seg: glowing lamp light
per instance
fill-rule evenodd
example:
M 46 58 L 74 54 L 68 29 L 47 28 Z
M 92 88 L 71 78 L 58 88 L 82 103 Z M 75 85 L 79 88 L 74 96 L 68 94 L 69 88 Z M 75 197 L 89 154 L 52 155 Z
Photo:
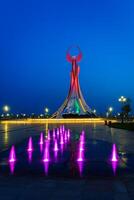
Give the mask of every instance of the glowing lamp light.
M 3 108 L 4 112 L 8 112 L 10 109 L 8 105 L 5 105 Z
M 46 106 L 45 111 L 47 114 L 49 111 L 49 110 Z
M 94 108 L 93 113 L 96 114 L 96 110 Z
M 111 107 L 109 107 L 109 112 L 112 112 L 113 110 L 113 108 Z
M 127 98 L 123 96 L 122 96 L 117 100 L 122 103 L 123 103 L 127 101 Z

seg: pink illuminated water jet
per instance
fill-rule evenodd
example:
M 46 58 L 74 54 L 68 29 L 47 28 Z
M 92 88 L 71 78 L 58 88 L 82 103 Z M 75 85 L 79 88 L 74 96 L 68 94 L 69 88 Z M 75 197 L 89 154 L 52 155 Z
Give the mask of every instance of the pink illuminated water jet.
M 29 152 L 33 151 L 33 146 L 32 137 L 30 137 L 28 141 L 28 147 L 27 151 Z
M 43 133 L 41 133 L 40 136 L 39 144 L 42 145 L 44 144 L 44 140 Z
M 63 133 L 65 130 L 65 126 L 63 124 L 62 129 Z
M 117 145 L 113 144 L 112 151 L 112 157 L 111 161 L 113 162 L 117 162 L 118 160 L 118 156 L 116 146 Z
M 50 136 L 50 131 L 48 129 L 48 133 L 47 138 L 49 141 L 51 139 Z
M 81 135 L 85 136 L 85 131 L 83 130 L 81 134 Z
M 57 139 L 55 139 L 54 142 L 54 151 L 58 151 L 59 150 L 58 147 Z
M 59 138 L 59 128 L 57 128 L 57 135 Z
M 9 156 L 9 162 L 12 163 L 16 161 L 16 156 L 14 144 L 11 148 Z
M 60 135 L 62 132 L 62 126 L 60 126 Z
M 112 167 L 114 175 L 116 175 L 116 171 L 118 166 L 118 162 L 112 161 Z
M 64 138 L 66 142 L 68 138 L 67 136 L 67 132 L 65 130 Z
M 43 162 L 49 162 L 50 158 L 49 153 L 49 143 L 47 141 L 45 144 L 44 154 L 43 158 Z
M 44 162 L 44 170 L 46 177 L 48 175 L 49 167 L 49 162 Z
M 28 160 L 30 164 L 32 161 L 32 156 L 33 152 L 32 151 L 28 151 Z
M 83 134 L 81 134 L 80 137 L 80 142 L 83 144 L 85 142 L 85 138 Z
M 83 164 L 85 163 L 81 162 L 78 162 L 78 168 L 80 176 L 81 178 L 83 174 Z
M 68 128 L 67 133 L 68 141 L 70 138 L 70 130 Z
M 80 151 L 84 151 L 83 143 L 80 141 L 79 148 Z
M 83 151 L 79 150 L 78 155 L 77 161 L 80 162 L 82 162 L 84 159 Z
M 53 139 L 55 139 L 56 134 L 55 133 L 55 129 L 53 129 Z
M 64 144 L 63 134 L 61 134 L 60 137 L 60 144 Z

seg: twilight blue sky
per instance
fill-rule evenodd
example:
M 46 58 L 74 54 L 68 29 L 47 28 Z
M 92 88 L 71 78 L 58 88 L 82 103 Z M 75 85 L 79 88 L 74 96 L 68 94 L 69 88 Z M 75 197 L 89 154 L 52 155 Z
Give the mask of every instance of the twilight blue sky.
M 19 112 L 28 113 L 30 112 L 41 113 L 44 107 L 48 106 L 52 112 L 56 110 L 64 100 L 67 94 L 69 86 L 69 73 L 71 69 L 70 64 L 66 62 L 65 56 L 67 48 L 73 44 L 78 44 L 83 52 L 83 59 L 80 64 L 80 82 L 84 97 L 91 108 L 95 108 L 100 112 L 104 112 L 108 106 L 113 106 L 116 110 L 120 107 L 117 100 L 120 95 L 130 97 L 134 102 L 134 11 L 134 0 L 73 0 L 36 0 L 38 1 L 30 0 L 17 1 L 5 0 L 0 2 L 0 81 L 1 85 L 0 90 L 0 106 L 7 104 L 11 106 L 13 112 Z

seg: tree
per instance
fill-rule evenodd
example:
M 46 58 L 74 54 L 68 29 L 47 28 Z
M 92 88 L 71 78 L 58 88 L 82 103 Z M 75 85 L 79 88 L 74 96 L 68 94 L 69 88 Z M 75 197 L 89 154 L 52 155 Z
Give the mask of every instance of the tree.
M 124 123 L 124 116 L 128 121 L 128 116 L 132 109 L 131 108 L 131 100 L 128 98 L 127 98 L 125 103 L 123 104 L 122 109 L 122 114 L 121 112 L 122 119 L 122 123 Z
M 131 105 L 129 104 L 127 104 L 122 107 L 122 112 L 123 112 L 126 119 L 128 119 L 128 116 L 131 111 Z

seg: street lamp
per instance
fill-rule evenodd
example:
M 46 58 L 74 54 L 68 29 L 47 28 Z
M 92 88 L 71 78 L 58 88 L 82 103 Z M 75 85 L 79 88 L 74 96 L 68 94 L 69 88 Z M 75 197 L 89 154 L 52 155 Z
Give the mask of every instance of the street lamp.
M 117 100 L 122 104 L 122 109 L 123 107 L 123 103 L 124 105 L 127 101 L 127 98 L 123 96 L 122 96 Z M 121 114 L 122 122 L 123 124 L 124 122 L 124 114 L 123 110 Z
M 46 106 L 45 111 L 46 114 L 47 112 L 48 114 L 49 110 Z
M 110 117 L 113 111 L 113 107 L 110 107 L 108 108 L 107 117 Z
M 109 107 L 108 111 L 110 112 L 108 113 L 112 113 L 113 109 L 112 107 Z
M 3 111 L 5 112 L 9 112 L 10 109 L 8 105 L 4 105 L 6 106 L 3 106 Z
M 121 96 L 118 100 L 119 102 L 124 103 L 127 101 L 127 100 L 128 99 L 123 96 Z
M 45 110 L 45 116 L 48 117 L 49 112 L 49 108 L 46 107 Z
M 96 114 L 96 110 L 94 108 L 93 113 Z

